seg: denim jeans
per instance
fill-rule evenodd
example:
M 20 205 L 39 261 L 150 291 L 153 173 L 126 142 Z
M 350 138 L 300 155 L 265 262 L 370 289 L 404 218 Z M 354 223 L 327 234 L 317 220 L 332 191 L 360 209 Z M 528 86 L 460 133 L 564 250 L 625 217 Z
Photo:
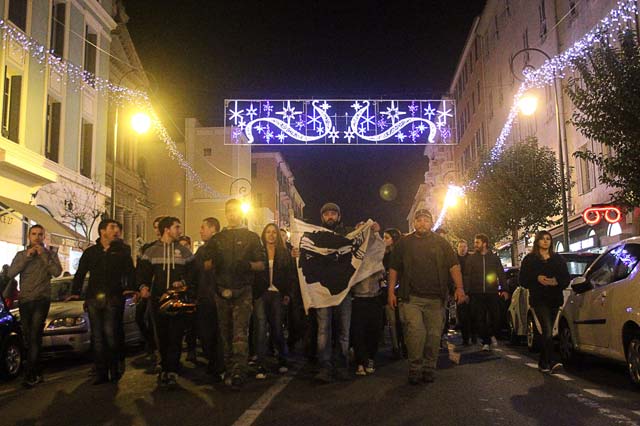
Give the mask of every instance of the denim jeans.
M 107 376 L 110 369 L 113 375 L 118 372 L 118 364 L 123 350 L 122 346 L 121 329 L 122 314 L 123 306 L 120 304 L 108 304 L 100 303 L 94 300 L 88 300 L 86 304 L 88 309 L 89 318 L 93 342 L 94 361 L 96 366 L 96 371 L 99 376 Z
M 424 298 L 411 296 L 409 302 L 400 302 L 400 308 L 406 331 L 405 340 L 408 352 L 409 366 L 409 376 L 416 376 L 427 370 L 434 370 L 437 364 L 444 316 L 444 305 L 442 300 L 438 298 Z
M 545 304 L 541 304 L 531 308 L 534 310 L 541 327 L 541 348 L 539 360 L 539 366 L 545 368 L 549 368 L 553 366 L 555 360 L 554 359 L 553 326 L 559 309 L 557 306 L 553 307 Z
M 321 367 L 326 368 L 330 368 L 335 365 L 333 361 L 337 361 L 336 364 L 341 367 L 348 367 L 349 338 L 352 306 L 352 300 L 349 294 L 344 299 L 338 306 L 316 309 L 318 327 L 317 344 L 317 351 L 318 357 Z M 335 315 L 339 321 L 338 329 L 339 350 L 335 357 L 332 357 L 332 332 L 333 318 Z
M 285 307 L 282 303 L 283 299 L 281 292 L 272 291 L 268 291 L 263 295 L 266 318 L 269 325 L 269 335 L 274 346 L 278 353 L 278 358 L 282 363 L 286 358 L 286 350 L 283 327 L 283 314 Z
M 27 359 L 26 373 L 27 377 L 41 374 L 40 356 L 42 345 L 42 336 L 46 319 L 49 311 L 50 301 L 45 299 L 21 302 L 19 306 L 20 318 Z
M 476 325 L 483 344 L 491 344 L 491 336 L 496 336 L 499 334 L 500 320 L 500 297 L 496 294 L 487 294 L 472 294 L 470 297 L 470 304 L 473 321 Z

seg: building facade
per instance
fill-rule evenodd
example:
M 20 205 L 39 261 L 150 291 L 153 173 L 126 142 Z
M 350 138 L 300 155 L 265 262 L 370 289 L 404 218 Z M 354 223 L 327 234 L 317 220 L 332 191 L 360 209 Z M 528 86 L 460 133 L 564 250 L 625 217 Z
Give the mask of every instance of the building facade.
M 56 74 L 45 62 L 41 63 L 10 38 L 6 38 L 1 44 L 0 65 L 5 77 L 0 82 L 3 88 L 3 101 L 0 105 L 2 128 L 0 139 L 0 184 L 3 189 L 0 201 L 0 262 L 7 263 L 26 242 L 26 229 L 32 222 L 41 222 L 49 231 L 48 244 L 58 246 L 64 270 L 74 272 L 83 246 L 97 236 L 97 223 L 104 212 L 105 200 L 107 196 L 105 162 L 108 102 L 91 84 L 70 82 L 67 75 Z M 85 71 L 104 79 L 109 79 L 109 56 L 112 32 L 117 24 L 111 16 L 112 4 L 111 0 L 53 1 L 0 0 L 0 9 L 4 22 L 10 29 L 22 32 L 53 55 L 79 66 Z
M 516 76 L 525 67 L 539 68 L 546 59 L 543 55 L 532 51 L 519 54 L 514 61 L 515 77 L 511 71 L 509 58 L 523 48 L 537 48 L 552 57 L 564 51 L 591 29 L 617 5 L 615 0 L 592 1 L 548 0 L 519 1 L 513 0 L 489 0 L 480 16 L 474 21 L 450 87 L 450 93 L 457 101 L 457 124 L 459 145 L 453 149 L 453 159 L 459 179 L 473 166 L 482 152 L 493 147 L 506 121 L 520 83 Z M 592 165 L 573 157 L 573 153 L 587 147 L 595 150 L 602 149 L 583 136 L 567 122 L 575 110 L 564 90 L 567 84 L 567 79 L 560 81 L 559 112 L 562 125 L 559 133 L 556 122 L 555 93 L 552 85 L 533 91 L 539 100 L 537 112 L 529 117 L 518 115 L 506 144 L 516 143 L 531 135 L 537 137 L 540 144 L 558 152 L 562 143 L 567 174 L 575 184 L 567 191 L 570 237 L 570 247 L 562 247 L 562 225 L 549 229 L 559 243 L 555 248 L 559 251 L 575 251 L 594 250 L 631 235 L 634 231 L 633 214 L 626 215 L 620 223 L 611 225 L 604 221 L 592 227 L 582 220 L 582 212 L 591 206 L 609 202 L 611 189 L 599 183 L 598 176 L 600 172 Z M 519 244 L 524 248 L 524 235 Z
M 295 179 L 287 163 L 280 152 L 262 152 L 252 154 L 252 161 L 251 168 L 253 186 L 252 195 L 252 204 L 257 208 L 266 208 L 273 213 L 275 223 L 281 228 L 286 229 L 290 228 L 290 214 L 297 218 L 303 218 L 305 204 L 295 185 Z M 264 222 L 262 227 L 270 222 Z

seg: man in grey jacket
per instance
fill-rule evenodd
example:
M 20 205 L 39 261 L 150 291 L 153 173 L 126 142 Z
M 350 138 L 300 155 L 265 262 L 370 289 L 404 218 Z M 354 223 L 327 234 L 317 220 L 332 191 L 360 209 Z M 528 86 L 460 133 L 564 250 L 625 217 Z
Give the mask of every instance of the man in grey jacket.
M 27 249 L 17 253 L 9 269 L 8 275 L 11 279 L 20 274 L 19 310 L 24 340 L 27 352 L 27 363 L 24 382 L 25 387 L 32 387 L 43 380 L 39 361 L 42 343 L 42 335 L 45 322 L 50 307 L 51 291 L 50 281 L 52 277 L 59 276 L 63 271 L 56 251 L 44 246 L 45 230 L 41 225 L 34 225 L 29 230 L 28 236 L 29 242 Z

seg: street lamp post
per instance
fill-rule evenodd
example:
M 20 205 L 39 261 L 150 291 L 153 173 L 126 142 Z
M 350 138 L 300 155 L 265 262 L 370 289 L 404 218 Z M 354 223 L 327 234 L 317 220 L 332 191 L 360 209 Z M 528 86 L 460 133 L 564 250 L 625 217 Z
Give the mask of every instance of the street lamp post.
M 568 221 L 567 192 L 565 176 L 564 150 L 563 143 L 563 129 L 560 115 L 559 100 L 560 93 L 558 89 L 558 80 L 555 73 L 553 77 L 554 97 L 554 102 L 558 139 L 558 157 L 561 181 L 561 202 L 563 234 L 563 249 L 569 252 L 569 234 Z M 552 58 L 544 51 L 540 49 L 528 47 L 515 52 L 510 58 L 509 62 L 512 75 L 520 81 L 523 81 L 514 70 L 514 62 L 515 58 L 524 53 L 529 52 L 536 52 L 544 56 L 548 61 Z M 528 116 L 535 112 L 536 103 L 529 100 L 526 104 L 528 111 L 524 111 Z M 532 68 L 529 64 L 526 67 Z

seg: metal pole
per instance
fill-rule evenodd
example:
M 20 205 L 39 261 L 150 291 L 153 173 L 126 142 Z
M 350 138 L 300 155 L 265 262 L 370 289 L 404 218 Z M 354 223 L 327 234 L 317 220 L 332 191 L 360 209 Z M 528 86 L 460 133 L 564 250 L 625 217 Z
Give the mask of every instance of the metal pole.
M 560 115 L 559 98 L 561 94 L 558 89 L 558 78 L 554 73 L 554 102 L 557 128 L 558 138 L 558 159 L 560 171 L 561 183 L 561 202 L 563 234 L 563 251 L 569 251 L 569 239 L 568 218 L 567 197 L 566 178 L 564 157 L 562 124 Z M 513 65 L 514 59 L 519 55 L 525 52 L 533 51 L 542 54 L 548 60 L 552 59 L 544 50 L 529 47 L 520 50 L 514 53 L 510 59 L 510 69 L 515 78 L 520 81 L 524 81 L 515 73 Z
M 113 145 L 112 171 L 111 199 L 111 219 L 115 220 L 116 212 L 115 194 L 116 192 L 116 171 L 118 136 L 118 123 L 119 111 L 119 107 L 116 103 L 114 130 Z

